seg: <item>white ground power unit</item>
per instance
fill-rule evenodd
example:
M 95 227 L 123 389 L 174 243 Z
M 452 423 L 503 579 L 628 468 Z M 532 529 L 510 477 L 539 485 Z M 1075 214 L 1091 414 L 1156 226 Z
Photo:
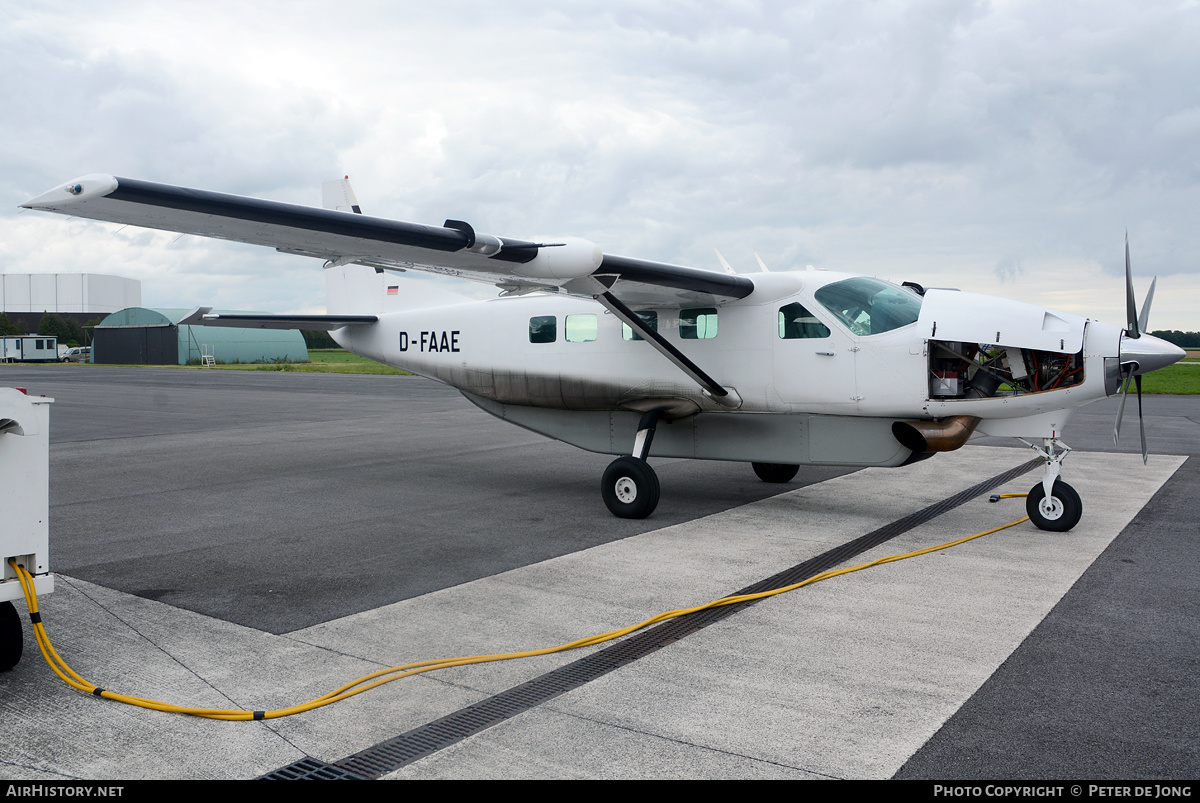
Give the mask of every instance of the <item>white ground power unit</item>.
M 23 600 L 23 592 L 16 573 L 8 562 L 13 559 L 33 575 L 35 588 L 39 596 L 53 591 L 53 578 L 48 569 L 49 408 L 52 398 L 27 396 L 22 390 L 0 387 L 0 531 L 0 671 L 11 669 L 21 658 L 23 639 L 20 617 L 12 601 Z

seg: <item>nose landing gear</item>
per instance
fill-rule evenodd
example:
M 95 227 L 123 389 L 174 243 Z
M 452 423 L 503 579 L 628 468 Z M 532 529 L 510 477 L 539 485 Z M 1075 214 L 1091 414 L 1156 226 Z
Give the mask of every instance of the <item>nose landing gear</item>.
M 1051 494 L 1047 495 L 1041 482 L 1034 486 L 1029 493 L 1026 502 L 1027 514 L 1032 522 L 1040 529 L 1055 532 L 1064 532 L 1073 528 L 1081 518 L 1082 504 L 1078 493 L 1068 484 L 1060 480 L 1055 480 Z
M 1077 492 L 1069 485 L 1060 479 L 1062 461 L 1071 449 L 1055 437 L 1043 438 L 1043 447 L 1031 445 L 1046 461 L 1044 479 L 1030 490 L 1026 502 L 1027 514 L 1034 525 L 1043 530 L 1055 532 L 1066 532 L 1073 528 L 1080 520 L 1082 513 L 1082 502 Z

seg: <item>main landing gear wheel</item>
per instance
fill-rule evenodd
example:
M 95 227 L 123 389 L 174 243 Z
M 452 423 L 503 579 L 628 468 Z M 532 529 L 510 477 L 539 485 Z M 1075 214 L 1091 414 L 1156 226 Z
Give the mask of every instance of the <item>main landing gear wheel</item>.
M 753 462 L 752 468 L 760 480 L 769 483 L 786 483 L 792 480 L 798 472 L 800 465 Z
M 15 667 L 21 657 L 23 649 L 23 638 L 20 617 L 12 602 L 5 601 L 0 604 L 0 671 L 7 671 Z
M 643 460 L 628 455 L 614 460 L 605 471 L 602 480 L 602 495 L 605 503 L 612 514 L 618 517 L 636 519 L 648 517 L 655 509 L 660 499 L 660 485 L 654 470 Z
M 1039 529 L 1056 532 L 1065 532 L 1073 528 L 1081 518 L 1082 510 L 1082 502 L 1077 492 L 1069 485 L 1060 479 L 1055 479 L 1051 497 L 1046 497 L 1043 484 L 1039 482 L 1029 492 L 1026 503 L 1027 513 L 1031 520 Z

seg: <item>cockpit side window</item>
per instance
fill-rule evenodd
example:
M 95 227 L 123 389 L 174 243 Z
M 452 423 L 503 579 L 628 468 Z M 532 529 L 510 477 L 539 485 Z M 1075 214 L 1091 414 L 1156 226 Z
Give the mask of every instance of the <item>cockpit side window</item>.
M 778 314 L 778 329 L 780 339 L 826 338 L 830 336 L 830 330 L 813 316 L 801 303 L 793 303 L 780 308 Z
M 915 293 L 887 282 L 867 277 L 857 277 L 826 285 L 815 292 L 815 299 L 827 310 L 832 313 L 856 335 L 872 335 L 887 332 L 916 322 L 919 315 L 922 299 Z

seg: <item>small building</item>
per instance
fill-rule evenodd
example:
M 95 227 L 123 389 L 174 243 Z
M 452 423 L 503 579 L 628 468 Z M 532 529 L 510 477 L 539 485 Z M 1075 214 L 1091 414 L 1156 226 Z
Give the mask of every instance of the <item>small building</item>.
M 0 337 L 0 358 L 5 362 L 50 362 L 59 360 L 57 338 L 53 336 L 44 336 L 32 335 L 8 336 Z
M 303 337 L 299 330 L 250 329 L 181 325 L 177 323 L 189 314 L 191 309 L 152 309 L 140 307 L 130 307 L 110 314 L 94 328 L 92 361 L 96 363 L 123 364 L 187 364 L 201 361 L 205 355 L 211 355 L 219 363 L 248 363 L 282 361 L 308 362 L 308 354 Z

